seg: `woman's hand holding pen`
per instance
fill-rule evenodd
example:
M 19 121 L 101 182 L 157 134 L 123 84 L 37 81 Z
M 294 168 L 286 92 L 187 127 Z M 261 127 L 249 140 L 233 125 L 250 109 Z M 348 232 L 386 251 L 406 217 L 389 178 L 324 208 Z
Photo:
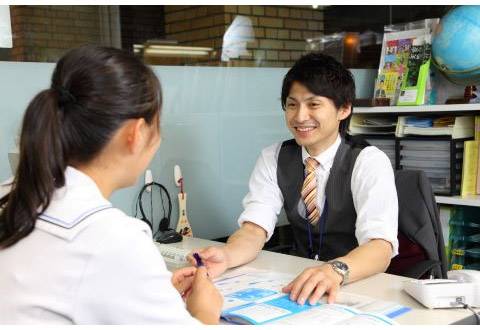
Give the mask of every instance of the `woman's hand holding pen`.
M 190 292 L 197 269 L 196 267 L 188 267 L 182 268 L 177 270 L 173 272 L 171 281 L 173 285 L 181 295 L 185 301 Z
M 186 306 L 191 315 L 206 324 L 218 324 L 223 303 L 223 297 L 214 285 L 210 279 L 207 270 L 202 261 L 199 254 L 194 254 L 198 267 L 189 267 L 177 270 L 172 277 L 172 282 L 179 292 L 186 303 Z
M 206 324 L 218 324 L 219 322 L 221 311 L 223 304 L 223 297 L 210 279 L 205 266 L 198 267 L 189 293 L 186 299 L 186 306 L 191 315 Z

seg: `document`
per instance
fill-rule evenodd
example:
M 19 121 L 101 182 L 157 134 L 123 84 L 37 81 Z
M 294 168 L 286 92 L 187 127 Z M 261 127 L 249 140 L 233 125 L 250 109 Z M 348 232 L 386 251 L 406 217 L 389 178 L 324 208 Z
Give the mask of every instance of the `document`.
M 336 304 L 327 304 L 325 297 L 315 305 L 311 305 L 307 302 L 302 306 L 291 300 L 288 295 L 281 292 L 281 288 L 290 282 L 295 276 L 283 273 L 252 270 L 243 269 L 243 273 L 232 273 L 219 279 L 214 283 L 224 296 L 224 306 L 222 312 L 222 318 L 230 323 L 241 324 L 265 324 L 269 323 L 282 324 L 307 324 L 311 323 L 332 324 L 376 324 L 385 325 L 396 324 L 393 318 L 409 311 L 411 309 L 392 302 L 377 300 L 370 297 L 341 292 L 338 294 Z

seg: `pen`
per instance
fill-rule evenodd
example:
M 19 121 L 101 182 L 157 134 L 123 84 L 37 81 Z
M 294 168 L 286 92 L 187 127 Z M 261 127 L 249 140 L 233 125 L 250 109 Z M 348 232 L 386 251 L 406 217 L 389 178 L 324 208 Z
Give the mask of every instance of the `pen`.
M 198 253 L 193 253 L 193 257 L 194 257 L 196 261 L 197 267 L 201 267 L 205 265 L 204 264 L 201 258 Z

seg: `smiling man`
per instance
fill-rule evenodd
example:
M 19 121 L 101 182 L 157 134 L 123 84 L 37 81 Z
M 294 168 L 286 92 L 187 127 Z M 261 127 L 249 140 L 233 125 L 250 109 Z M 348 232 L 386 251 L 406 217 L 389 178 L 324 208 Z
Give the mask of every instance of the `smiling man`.
M 294 238 L 294 253 L 299 256 L 327 262 L 298 272 L 299 275 L 283 289 L 294 300 L 301 304 L 306 302 L 315 303 L 326 293 L 330 302 L 334 302 L 339 286 L 386 270 L 392 257 L 398 253 L 397 229 L 398 213 L 398 204 L 393 170 L 387 156 L 377 148 L 364 143 L 347 139 L 344 133 L 352 111 L 352 105 L 355 95 L 355 86 L 352 74 L 332 57 L 317 53 L 311 53 L 300 58 L 286 75 L 283 82 L 281 99 L 287 125 L 294 138 L 265 148 L 258 159 L 249 182 L 249 192 L 243 201 L 244 209 L 238 220 L 240 227 L 228 240 L 224 247 L 209 247 L 198 252 L 212 275 L 219 275 L 227 269 L 253 260 L 273 233 L 279 213 L 283 207 L 293 230 Z

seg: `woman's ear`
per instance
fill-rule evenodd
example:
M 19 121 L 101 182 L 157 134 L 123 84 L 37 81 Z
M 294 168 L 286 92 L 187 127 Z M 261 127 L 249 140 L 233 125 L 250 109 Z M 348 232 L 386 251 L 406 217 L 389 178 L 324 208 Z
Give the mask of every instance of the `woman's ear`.
M 146 121 L 142 118 L 137 119 L 132 119 L 127 122 L 124 127 L 125 131 L 125 139 L 127 148 L 129 152 L 133 154 L 137 153 L 144 147 L 146 139 Z

